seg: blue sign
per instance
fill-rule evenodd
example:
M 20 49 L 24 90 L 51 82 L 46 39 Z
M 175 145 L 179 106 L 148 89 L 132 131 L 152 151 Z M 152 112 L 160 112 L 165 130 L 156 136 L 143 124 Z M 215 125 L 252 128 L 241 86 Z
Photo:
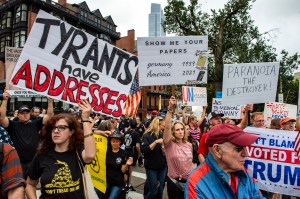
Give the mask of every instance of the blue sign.
M 216 92 L 216 98 L 222 98 L 222 92 Z

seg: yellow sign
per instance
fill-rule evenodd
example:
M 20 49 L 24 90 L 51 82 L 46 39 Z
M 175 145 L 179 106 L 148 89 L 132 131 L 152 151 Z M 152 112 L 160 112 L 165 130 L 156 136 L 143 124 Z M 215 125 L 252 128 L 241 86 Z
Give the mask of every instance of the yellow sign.
M 96 143 L 96 155 L 94 159 L 91 164 L 87 165 L 87 167 L 89 170 L 94 187 L 101 191 L 103 193 L 107 192 L 106 191 L 106 160 L 107 142 L 107 138 L 101 135 L 98 135 L 94 134 L 94 136 Z

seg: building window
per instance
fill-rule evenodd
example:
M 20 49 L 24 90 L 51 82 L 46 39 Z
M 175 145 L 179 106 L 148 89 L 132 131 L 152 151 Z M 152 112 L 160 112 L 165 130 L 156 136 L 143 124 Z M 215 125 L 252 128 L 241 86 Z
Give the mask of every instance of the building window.
M 82 19 L 86 21 L 88 17 L 88 13 L 85 11 L 81 10 L 80 12 L 80 16 Z
M 101 19 L 97 17 L 96 16 L 94 20 L 97 26 L 101 25 Z
M 100 39 L 101 39 L 110 43 L 111 43 L 111 41 L 110 37 L 104 34 L 102 34 L 100 35 Z
M 23 21 L 26 22 L 27 20 L 27 5 L 25 4 L 21 4 L 21 5 L 17 7 L 15 17 L 15 23 L 18 23 Z
M 24 46 L 26 39 L 26 32 L 25 30 L 21 30 L 19 31 L 14 33 L 14 47 L 24 47 Z
M 8 11 L 10 12 L 7 12 L 1 15 L 1 29 L 10 28 L 12 25 L 12 12 Z
M 151 96 L 148 96 L 148 104 L 147 102 L 149 108 L 150 106 L 151 108 Z
M 10 35 L 6 35 L 6 36 L 0 38 L 0 53 L 4 53 L 5 51 L 5 46 L 11 46 L 11 37 Z

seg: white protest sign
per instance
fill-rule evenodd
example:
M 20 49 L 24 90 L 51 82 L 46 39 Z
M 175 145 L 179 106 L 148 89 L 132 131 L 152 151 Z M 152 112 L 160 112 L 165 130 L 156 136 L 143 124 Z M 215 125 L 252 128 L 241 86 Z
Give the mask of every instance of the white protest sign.
M 207 104 L 207 96 L 206 87 L 194 87 L 182 86 L 182 101 L 184 106 L 206 106 Z
M 264 117 L 265 123 L 267 127 L 270 125 L 272 119 L 277 118 L 284 118 L 288 117 L 294 119 L 296 119 L 297 113 L 297 106 L 295 105 L 288 104 L 276 102 L 267 102 L 266 104 L 265 102 L 264 113 Z
M 141 86 L 160 85 L 196 84 L 207 83 L 207 64 L 208 36 L 181 36 L 179 37 L 137 37 L 137 46 L 139 57 L 139 78 Z
M 244 164 L 246 168 L 250 173 L 257 181 L 259 188 L 266 191 L 279 193 L 294 196 L 300 196 L 299 185 L 300 187 L 300 162 L 299 158 L 294 151 L 294 143 L 297 133 L 293 131 L 288 131 L 268 129 L 249 127 L 243 130 L 250 133 L 258 134 L 259 136 L 258 140 L 247 149 L 249 157 L 246 160 Z
M 82 99 L 88 99 L 94 111 L 115 117 L 121 116 L 122 111 L 135 75 L 138 63 L 138 58 L 83 31 L 74 27 L 63 21 L 41 10 L 40 10 L 14 71 L 9 84 L 71 104 L 75 105 Z
M 194 115 L 198 117 L 201 117 L 203 110 L 203 106 L 192 106 L 192 110 L 193 114 Z
M 224 114 L 225 117 L 229 117 L 231 119 L 240 119 L 241 117 L 241 105 L 234 105 L 230 106 L 222 105 L 222 98 L 213 98 L 212 103 L 212 112 L 214 112 L 218 114 Z
M 9 85 L 9 81 L 10 79 L 16 64 L 22 51 L 22 48 L 11 47 L 7 47 L 6 45 L 5 50 L 5 64 L 6 82 L 6 90 L 21 90 L 17 87 Z
M 279 62 L 269 62 L 267 63 L 250 63 L 232 64 L 228 64 L 224 65 L 223 81 L 223 85 L 222 94 L 223 104 L 230 105 L 238 105 L 256 103 L 264 103 L 270 101 L 275 101 L 279 69 Z

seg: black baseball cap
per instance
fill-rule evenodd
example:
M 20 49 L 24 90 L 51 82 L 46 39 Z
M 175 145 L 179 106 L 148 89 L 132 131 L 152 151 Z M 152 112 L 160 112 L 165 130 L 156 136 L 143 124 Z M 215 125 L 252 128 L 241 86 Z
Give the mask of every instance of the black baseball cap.
M 225 115 L 221 113 L 210 112 L 212 113 L 209 113 L 208 118 L 208 120 L 212 120 L 211 119 L 218 116 L 222 117 Z
M 30 108 L 26 105 L 22 105 L 20 108 L 19 106 L 18 113 L 22 113 L 22 112 L 26 111 L 30 112 Z

